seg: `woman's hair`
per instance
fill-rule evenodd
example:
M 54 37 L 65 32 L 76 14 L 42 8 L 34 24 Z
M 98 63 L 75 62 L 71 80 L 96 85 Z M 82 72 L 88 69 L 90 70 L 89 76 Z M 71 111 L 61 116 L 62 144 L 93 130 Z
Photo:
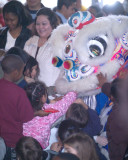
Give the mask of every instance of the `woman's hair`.
M 54 29 L 58 26 L 58 22 L 56 14 L 49 8 L 45 7 L 42 8 L 38 11 L 36 15 L 35 22 L 36 24 L 37 17 L 41 15 L 47 16 L 49 21 L 52 28 L 53 29 Z
M 69 153 L 59 153 L 59 154 L 53 157 L 52 160 L 56 160 L 57 157 L 57 160 L 80 160 L 76 155 Z
M 30 22 L 31 20 L 31 16 L 25 8 L 21 2 L 14 0 L 13 0 L 9 2 L 4 5 L 3 10 L 3 15 L 5 18 L 5 14 L 8 13 L 12 13 L 18 17 L 18 24 L 16 25 L 21 26 L 19 25 L 23 26 L 27 26 Z
M 47 92 L 46 85 L 44 83 L 40 82 L 31 82 L 33 83 L 29 83 L 25 88 L 26 93 L 34 110 L 37 111 L 42 109 L 43 103 L 41 100 L 42 96 L 47 96 Z
M 74 104 L 71 104 L 66 113 L 66 119 L 70 119 L 74 121 L 76 122 L 74 123 L 77 123 L 80 128 L 84 128 L 86 125 L 88 121 L 88 110 L 83 107 L 82 105 L 77 103 L 72 103 Z
M 65 120 L 60 123 L 58 130 L 58 136 L 60 139 L 63 144 L 63 141 L 69 137 L 71 135 L 75 133 L 79 133 L 81 130 L 78 126 L 74 121 L 67 119 L 69 120 Z
M 43 150 L 41 146 L 37 140 L 31 137 L 27 137 L 25 136 L 21 138 L 20 139 L 17 143 L 15 148 L 17 157 L 18 160 L 42 160 L 43 158 L 43 153 L 42 155 Z
M 26 77 L 26 75 L 25 75 L 28 70 L 30 72 L 28 73 L 30 76 L 31 78 L 32 67 L 36 66 L 37 64 L 37 71 L 36 78 L 37 78 L 39 74 L 39 70 L 38 61 L 37 63 L 36 59 L 31 56 L 30 56 L 28 60 L 24 69 L 23 73 Z
M 75 133 L 77 134 L 73 134 L 64 141 L 64 144 L 66 144 L 75 149 L 77 153 L 77 155 L 80 159 L 81 160 L 98 160 L 98 157 L 96 153 L 95 145 L 92 139 L 87 135 L 83 133 Z

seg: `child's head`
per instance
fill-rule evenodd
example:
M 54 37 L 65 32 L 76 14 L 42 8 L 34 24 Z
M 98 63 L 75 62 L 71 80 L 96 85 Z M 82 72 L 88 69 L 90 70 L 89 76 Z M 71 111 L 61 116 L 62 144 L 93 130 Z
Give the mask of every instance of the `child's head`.
M 45 84 L 41 82 L 31 82 L 33 83 L 29 83 L 25 88 L 26 93 L 30 101 L 32 106 L 35 111 L 41 110 L 44 103 L 46 103 L 47 97 L 47 89 Z
M 16 149 L 17 160 L 42 160 L 43 158 L 42 150 L 43 152 L 43 150 L 41 146 L 37 140 L 31 137 L 23 137 L 17 142 L 16 146 L 15 151 Z
M 119 96 L 120 98 L 119 94 L 120 96 L 120 91 L 122 83 L 121 83 L 123 80 L 119 78 L 117 78 L 114 80 L 113 81 L 111 84 L 111 88 L 110 92 L 111 96 L 111 100 L 118 103 L 119 101 Z
M 98 158 L 96 152 L 94 143 L 92 139 L 87 135 L 83 133 L 75 133 L 77 134 L 73 134 L 64 141 L 64 146 L 65 152 L 68 152 L 74 154 L 80 158 L 80 160 L 98 160 Z
M 15 82 L 19 80 L 22 76 L 24 67 L 24 63 L 20 57 L 16 55 L 10 54 L 12 55 L 6 55 L 1 62 L 2 69 L 4 73 L 4 78 L 9 80 L 13 82 Z
M 75 133 L 77 133 L 81 131 L 77 124 L 73 121 L 69 119 L 67 120 L 65 120 L 60 123 L 58 130 L 58 137 L 62 144 L 63 142 L 63 141 L 69 137 L 71 135 Z
M 22 49 L 18 47 L 13 47 L 9 49 L 6 54 L 9 55 L 7 54 L 12 54 L 20 56 L 24 63 L 25 64 L 26 64 L 29 58 L 29 56 L 26 51 L 25 51 Z
M 54 156 L 52 160 L 80 160 L 78 157 L 73 154 L 69 153 L 59 153 L 58 155 Z
M 38 63 L 35 58 L 34 58 L 30 56 L 29 60 L 28 60 L 24 69 L 24 76 L 30 77 L 31 78 L 36 79 L 39 73 L 39 70 Z
M 88 110 L 84 108 L 82 104 L 76 103 L 75 103 L 71 104 L 71 105 L 68 109 L 66 113 L 66 119 L 70 119 L 74 121 L 78 124 L 80 128 L 84 128 L 86 125 L 88 121 Z

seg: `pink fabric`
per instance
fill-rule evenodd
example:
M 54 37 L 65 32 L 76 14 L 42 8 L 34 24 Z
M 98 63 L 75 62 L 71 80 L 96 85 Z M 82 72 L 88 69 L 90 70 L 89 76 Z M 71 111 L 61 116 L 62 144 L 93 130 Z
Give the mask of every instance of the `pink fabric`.
M 52 124 L 60 117 L 65 114 L 70 105 L 73 103 L 76 98 L 76 93 L 74 92 L 70 92 L 66 94 L 61 100 L 56 102 L 57 103 L 51 104 L 45 104 L 44 107 L 45 109 L 52 108 L 59 110 L 60 111 L 56 113 L 52 113 L 47 116 L 43 117 L 36 117 L 34 118 L 30 121 L 26 123 L 24 123 L 23 128 L 23 135 L 28 136 L 30 136 L 38 140 L 38 141 L 44 149 L 45 148 L 49 145 L 50 131 Z

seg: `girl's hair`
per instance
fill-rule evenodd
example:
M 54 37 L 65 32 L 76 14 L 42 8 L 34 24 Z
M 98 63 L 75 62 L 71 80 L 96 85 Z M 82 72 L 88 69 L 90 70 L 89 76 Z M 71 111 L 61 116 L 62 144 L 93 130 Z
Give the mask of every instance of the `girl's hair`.
M 47 92 L 46 85 L 44 83 L 40 82 L 31 82 L 33 83 L 29 83 L 25 88 L 26 93 L 29 99 L 34 110 L 37 111 L 42 109 L 43 103 L 41 100 L 42 96 L 47 96 Z
M 63 141 L 69 137 L 71 135 L 75 133 L 77 133 L 81 132 L 81 130 L 78 126 L 74 121 L 67 119 L 69 120 L 65 120 L 60 123 L 58 130 L 58 136 L 63 144 Z
M 18 17 L 18 27 L 19 25 L 23 26 L 27 26 L 31 21 L 31 17 L 30 15 L 21 2 L 14 0 L 13 0 L 9 2 L 4 5 L 3 10 L 3 15 L 5 18 L 5 14 L 8 13 L 12 13 Z
M 30 72 L 28 73 L 30 76 L 31 78 L 32 67 L 36 66 L 37 64 L 37 70 L 36 79 L 38 77 L 39 73 L 39 68 L 38 63 L 35 58 L 34 59 L 31 55 L 28 60 L 24 69 L 23 74 L 25 75 L 28 70 Z
M 42 155 L 43 150 L 41 146 L 37 140 L 31 137 L 27 137 L 25 136 L 21 138 L 19 138 L 21 139 L 17 142 L 15 150 L 16 150 L 17 159 L 22 160 L 42 160 L 43 158 L 43 153 Z
M 56 160 L 56 158 L 59 158 L 59 160 L 80 160 L 76 155 L 69 153 L 59 153 L 58 155 L 54 156 L 55 157 L 51 160 Z
M 66 113 L 66 119 L 70 119 L 76 122 L 80 128 L 84 128 L 86 125 L 88 121 L 88 110 L 84 108 L 81 104 L 75 103 L 73 103 L 69 108 Z
M 121 84 L 122 80 L 123 79 L 117 78 L 114 80 L 113 81 L 111 84 L 111 88 L 110 93 L 112 97 L 113 95 L 114 101 L 118 103 L 119 102 L 120 94 L 120 90 L 121 86 L 122 82 Z
M 98 160 L 98 157 L 96 153 L 95 145 L 92 139 L 87 135 L 83 133 L 78 133 L 74 134 L 67 138 L 64 142 L 64 144 L 66 144 L 73 148 L 77 151 L 77 154 L 80 159 L 81 160 Z
M 42 8 L 38 11 L 36 15 L 35 22 L 36 24 L 37 17 L 41 15 L 47 16 L 49 21 L 52 28 L 53 29 L 54 29 L 58 26 L 58 22 L 56 14 L 49 8 L 45 7 Z

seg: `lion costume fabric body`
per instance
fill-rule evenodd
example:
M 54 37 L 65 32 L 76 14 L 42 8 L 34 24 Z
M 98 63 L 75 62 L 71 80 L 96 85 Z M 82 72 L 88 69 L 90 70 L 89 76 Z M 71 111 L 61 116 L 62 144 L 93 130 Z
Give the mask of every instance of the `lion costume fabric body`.
M 51 36 L 51 41 L 53 45 L 54 55 L 52 62 L 55 67 L 60 67 L 61 71 L 59 76 L 56 82 L 56 88 L 58 93 L 64 94 L 70 91 L 75 91 L 82 95 L 95 95 L 99 93 L 100 89 L 98 86 L 98 80 L 96 75 L 100 72 L 107 76 L 108 81 L 112 82 L 111 81 L 117 77 L 125 75 L 127 71 L 128 51 L 128 18 L 125 16 L 112 16 L 97 18 L 97 19 L 87 11 L 88 12 L 77 12 L 70 17 L 67 24 L 60 25 L 57 29 L 54 30 Z

